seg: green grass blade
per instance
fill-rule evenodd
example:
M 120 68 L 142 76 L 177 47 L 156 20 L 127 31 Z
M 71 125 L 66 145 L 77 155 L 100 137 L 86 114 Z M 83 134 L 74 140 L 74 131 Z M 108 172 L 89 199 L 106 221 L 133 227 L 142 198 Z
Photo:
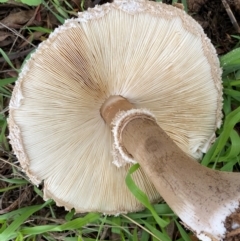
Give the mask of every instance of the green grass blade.
M 72 219 L 74 215 L 75 211 L 73 208 L 72 210 L 68 212 L 65 216 L 65 220 L 68 221 L 72 220 Z
M 240 102 L 240 91 L 235 90 L 231 89 L 229 89 L 225 88 L 224 91 L 225 94 L 232 97 L 233 98 Z
M 21 0 L 21 2 L 27 5 L 32 6 L 37 6 L 41 4 L 42 2 L 42 0 Z
M 134 182 L 131 176 L 139 167 L 139 164 L 135 164 L 130 168 L 128 173 L 126 177 L 126 184 L 129 189 L 136 198 L 147 208 L 148 208 L 151 213 L 154 217 L 157 222 L 161 227 L 164 227 L 169 223 L 164 220 L 160 218 L 154 209 L 154 208 L 151 204 L 146 194 L 141 190 L 140 190 Z
M 15 219 L 0 235 L 0 240 L 2 241 L 6 241 L 11 240 L 11 239 L 16 237 L 17 235 L 17 230 L 31 215 L 39 210 L 40 210 L 44 207 L 48 205 L 53 201 L 50 200 L 41 205 L 33 206 L 26 208 L 24 213 L 17 217 L 15 217 Z
M 59 231 L 72 230 L 80 228 L 83 226 L 98 220 L 100 218 L 100 214 L 98 213 L 89 213 L 84 217 L 75 219 L 68 222 L 64 224 L 59 226 L 55 231 Z
M 7 126 L 7 121 L 6 119 L 0 124 L 2 124 L 1 127 L 0 140 L 0 144 L 6 149 L 4 150 L 9 150 L 9 144 L 7 140 L 6 134 Z
M 120 229 L 121 225 L 121 220 L 120 216 L 115 216 L 117 217 L 112 217 L 112 223 L 116 224 L 111 228 L 112 233 L 119 234 L 121 233 L 121 227 Z
M 6 221 L 0 221 L 0 233 L 1 233 L 7 228 L 7 224 Z
M 22 184 L 20 185 L 16 185 L 10 186 L 3 188 L 0 189 L 0 193 L 7 192 L 7 191 L 21 187 L 26 184 Z
M 89 238 L 86 238 L 82 239 L 78 239 L 75 241 L 96 241 L 96 239 Z M 108 240 L 100 240 L 103 241 L 110 241 Z M 66 239 L 66 241 L 70 240 L 68 241 L 70 241 L 72 240 Z
M 157 238 L 158 236 L 158 240 L 165 241 L 171 241 L 169 236 L 168 236 L 165 234 L 164 234 L 153 226 L 148 222 L 144 221 L 146 220 L 141 220 L 151 233 L 153 233 Z
M 99 220 L 101 220 L 101 223 L 98 229 L 98 233 L 97 236 L 96 241 L 100 239 L 99 238 L 101 234 L 104 227 L 105 222 L 107 218 L 107 216 L 105 216 Z
M 52 31 L 52 30 L 47 28 L 41 27 L 27 27 L 24 29 L 31 30 L 44 33 L 50 34 Z
M 219 170 L 223 171 L 232 172 L 233 170 L 234 165 L 238 163 L 239 163 L 240 159 L 239 157 L 235 157 L 237 158 L 229 159 L 228 162 Z
M 25 184 L 29 183 L 29 182 L 23 179 L 14 179 L 0 178 L 1 181 L 12 184 L 22 184 L 20 185 Z
M 188 12 L 188 7 L 187 0 L 183 0 L 181 1 L 184 7 L 184 11 L 187 12 Z
M 5 97 L 10 98 L 11 96 L 11 92 L 4 88 L 5 87 L 0 87 L 0 92 L 2 96 L 7 96 Z
M 150 234 L 144 230 L 143 229 L 142 234 L 140 240 L 141 241 L 151 240 L 150 239 Z
M 85 216 L 80 218 L 77 218 L 66 223 L 61 225 L 45 225 L 26 228 L 21 229 L 21 233 L 25 235 L 33 235 L 40 234 L 48 232 L 57 232 L 75 230 L 79 229 L 86 225 L 96 221 L 100 218 L 100 214 L 94 213 L 90 213 Z
M 34 186 L 34 190 L 36 194 L 42 198 L 43 198 L 43 192 L 36 186 Z
M 135 228 L 133 232 L 133 235 L 132 240 L 134 241 L 138 241 L 137 228 Z
M 191 239 L 187 233 L 183 228 L 178 222 L 178 221 L 175 220 L 176 225 L 184 241 L 191 241 Z
M 68 19 L 69 17 L 66 10 L 64 10 L 62 6 L 57 4 L 54 4 L 53 2 L 53 4 L 55 8 L 58 12 L 64 19 Z
M 230 96 L 226 96 L 225 94 L 224 98 L 225 96 L 223 104 L 223 111 L 225 115 L 225 116 L 229 114 L 230 112 L 231 114 L 232 108 L 232 98 Z
M 157 204 L 153 205 L 155 212 L 156 210 L 157 215 L 166 216 L 176 217 L 175 216 L 175 215 L 168 205 L 164 203 L 165 204 Z M 127 216 L 134 220 L 137 219 L 145 218 L 153 216 L 152 215 L 152 213 L 147 209 L 144 210 L 144 211 L 136 213 L 129 213 Z
M 125 224 L 130 223 L 131 223 L 129 220 L 124 217 L 121 217 L 121 226 L 119 226 L 119 230 L 120 229 L 128 235 L 131 236 L 131 233 L 130 233 L 127 225 L 124 224 L 127 223 Z M 116 225 L 116 223 L 112 222 L 111 217 L 110 219 L 106 219 L 105 221 L 105 225 L 106 224 L 110 226 L 115 227 Z M 122 235 L 122 232 L 121 233 Z
M 5 60 L 9 65 L 9 66 L 17 72 L 19 72 L 19 70 L 15 68 L 11 61 L 5 52 L 4 52 L 2 48 L 0 48 L 0 52 L 3 57 Z
M 61 24 L 63 24 L 65 20 L 64 18 L 54 12 L 48 5 L 45 1 L 42 1 L 42 3 L 44 6 L 45 7 L 54 15 Z
M 7 78 L 5 79 L 1 79 L 0 82 L 0 87 L 2 87 L 8 84 L 10 84 L 16 81 L 16 78 Z
M 229 73 L 240 70 L 240 48 L 237 48 L 226 54 L 220 58 L 220 63 L 223 70 L 223 77 L 226 77 Z
M 223 68 L 227 67 L 228 65 L 239 64 L 239 69 L 240 67 L 240 48 L 236 48 L 238 49 L 235 49 L 224 55 L 225 56 L 220 57 L 220 63 Z
M 227 161 L 233 158 L 238 156 L 240 152 L 240 137 L 237 132 L 233 129 L 230 134 L 230 140 L 231 144 L 228 149 L 226 153 L 219 158 L 219 161 Z
M 211 161 L 211 160 L 217 156 L 224 147 L 234 127 L 240 120 L 240 107 L 239 107 L 233 111 L 226 116 L 225 121 L 223 128 L 223 130 L 221 134 L 216 141 L 209 151 L 205 156 L 202 161 L 202 164 L 207 166 Z
M 56 225 L 44 225 L 32 227 L 27 228 L 23 228 L 21 229 L 21 233 L 24 235 L 33 235 L 42 234 L 44 233 L 53 231 L 54 229 L 58 227 L 57 223 Z

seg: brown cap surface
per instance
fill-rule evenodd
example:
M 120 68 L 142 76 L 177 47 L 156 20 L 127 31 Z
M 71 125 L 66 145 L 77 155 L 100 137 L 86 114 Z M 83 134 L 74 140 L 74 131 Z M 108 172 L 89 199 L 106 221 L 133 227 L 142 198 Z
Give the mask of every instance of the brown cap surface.
M 10 105 L 9 127 L 11 144 L 24 170 L 35 185 L 44 180 L 44 199 L 53 198 L 57 204 L 68 209 L 75 208 L 77 212 L 97 211 L 109 214 L 136 211 L 143 208 L 126 187 L 125 179 L 129 164 L 119 169 L 112 164 L 113 159 L 111 154 L 113 141 L 111 130 L 101 118 L 100 109 L 105 100 L 112 95 L 120 95 L 128 99 L 135 107 L 148 109 L 154 114 L 158 123 L 184 152 L 199 160 L 203 152 L 207 150 L 217 128 L 221 122 L 222 92 L 219 63 L 214 49 L 199 25 L 190 17 L 182 11 L 174 7 L 152 2 L 126 0 L 103 5 L 79 14 L 77 19 L 67 20 L 64 25 L 55 30 L 46 41 L 42 43 L 26 64 L 21 73 L 14 89 Z M 135 182 L 149 197 L 151 202 L 157 202 L 161 197 L 140 168 L 134 175 Z

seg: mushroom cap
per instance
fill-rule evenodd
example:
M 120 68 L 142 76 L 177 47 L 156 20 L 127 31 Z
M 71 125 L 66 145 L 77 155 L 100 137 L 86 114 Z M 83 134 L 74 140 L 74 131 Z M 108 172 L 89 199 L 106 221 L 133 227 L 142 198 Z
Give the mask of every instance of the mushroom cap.
M 183 151 L 196 159 L 200 159 L 214 138 L 215 130 L 221 125 L 222 91 L 219 62 L 214 48 L 198 23 L 184 12 L 169 5 L 135 0 L 123 0 L 99 6 L 79 14 L 78 18 L 68 20 L 51 34 L 47 40 L 40 44 L 36 51 L 27 62 L 21 72 L 15 86 L 10 103 L 9 119 L 10 139 L 13 149 L 23 169 L 33 183 L 37 185 L 44 181 L 44 199 L 53 198 L 59 206 L 63 206 L 67 209 L 75 208 L 76 212 L 96 211 L 111 214 L 131 212 L 143 209 L 142 205 L 132 195 L 125 185 L 125 179 L 130 163 L 119 169 L 112 164 L 113 159 L 112 154 L 113 137 L 110 129 L 101 117 L 99 110 L 106 99 L 112 95 L 121 95 L 138 108 L 148 109 L 154 114 L 158 123 Z M 132 175 L 136 183 L 148 196 L 151 202 L 158 202 L 161 198 L 141 168 Z

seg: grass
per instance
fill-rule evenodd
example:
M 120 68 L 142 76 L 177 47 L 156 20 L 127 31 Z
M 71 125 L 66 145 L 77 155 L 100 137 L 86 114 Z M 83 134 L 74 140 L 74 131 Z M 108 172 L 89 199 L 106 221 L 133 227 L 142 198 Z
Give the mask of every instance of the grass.
M 105 216 L 97 213 L 79 214 L 75 214 L 74 210 L 67 212 L 60 208 L 56 207 L 53 201 L 43 202 L 41 187 L 33 187 L 22 174 L 15 158 L 12 152 L 7 138 L 8 132 L 7 125 L 8 105 L 9 101 L 16 77 L 10 78 L 0 79 L 0 142 L 1 146 L 0 153 L 0 187 L 1 203 L 7 198 L 12 202 L 6 209 L 0 210 L 0 241 L 14 240 L 19 241 L 24 240 L 29 241 L 42 240 L 53 241 L 57 240 L 70 241 L 83 241 L 104 240 L 110 236 L 107 240 L 136 241 L 158 240 L 167 241 L 175 240 L 180 241 L 193 241 L 191 232 L 186 231 L 179 222 L 178 218 L 172 211 L 166 203 L 160 203 L 155 205 L 151 205 L 146 196 L 135 184 L 132 180 L 131 175 L 138 167 L 138 165 L 132 166 L 126 178 L 126 184 L 135 196 L 145 205 L 146 209 L 141 212 L 124 215 L 114 216 Z M 222 128 L 217 131 L 218 138 L 211 148 L 202 160 L 202 164 L 211 168 L 218 169 L 224 171 L 239 171 L 240 157 L 240 139 L 239 135 L 240 129 L 240 48 L 236 48 L 224 56 L 220 57 L 220 62 L 223 70 L 224 102 L 223 112 L 224 116 Z M 43 6 L 49 11 L 53 13 L 60 23 L 63 23 L 64 19 L 76 14 L 74 8 L 65 1 L 54 0 L 49 2 L 42 1 Z M 0 49 L 0 53 L 12 70 L 17 73 L 20 71 L 14 65 L 2 49 Z M 33 33 L 37 31 L 45 33 L 50 33 L 51 29 L 40 27 L 28 27 L 27 30 Z M 172 228 L 176 230 L 174 232 L 168 231 Z M 186 5 L 186 0 L 182 2 Z

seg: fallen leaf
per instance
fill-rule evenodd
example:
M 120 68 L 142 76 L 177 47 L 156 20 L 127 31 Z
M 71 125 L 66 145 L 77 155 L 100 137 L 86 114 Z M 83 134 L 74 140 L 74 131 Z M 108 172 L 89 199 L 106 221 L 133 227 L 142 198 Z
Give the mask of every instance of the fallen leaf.
M 8 26 L 6 27 L 18 29 L 20 28 L 31 19 L 34 15 L 35 11 L 33 10 L 28 10 L 26 11 L 20 11 L 15 13 L 11 13 L 6 17 L 2 20 L 1 21 L 2 24 Z M 0 28 L 4 28 L 4 26 L 0 26 Z
M 10 45 L 13 41 L 12 39 L 8 39 L 10 40 L 6 40 L 0 41 L 0 47 L 2 47 Z
M 11 33 L 3 31 L 0 31 L 0 47 L 3 47 L 9 45 L 11 42 L 12 44 L 12 40 L 13 36 Z
M 0 42 L 5 40 L 7 37 L 11 36 L 12 38 L 13 35 L 11 33 L 3 31 L 0 31 Z

